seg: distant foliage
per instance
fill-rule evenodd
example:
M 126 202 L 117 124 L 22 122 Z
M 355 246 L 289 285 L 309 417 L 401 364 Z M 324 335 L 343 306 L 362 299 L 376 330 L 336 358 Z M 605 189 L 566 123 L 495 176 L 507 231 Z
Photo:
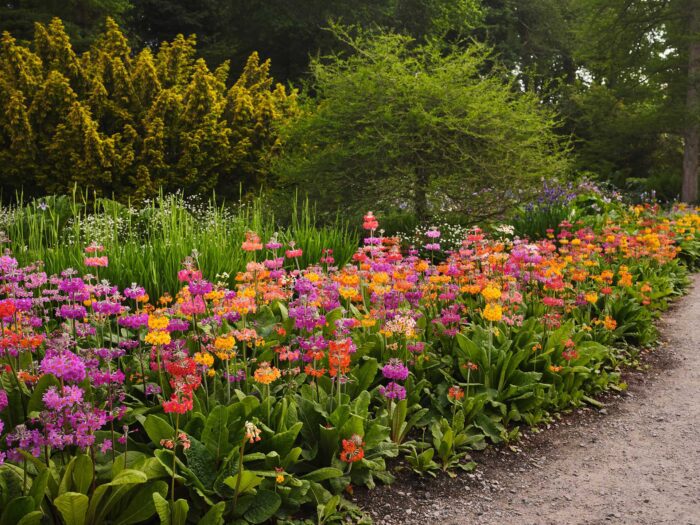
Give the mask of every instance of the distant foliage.
M 250 56 L 239 79 L 227 88 L 228 62 L 211 71 L 202 59 L 195 60 L 195 39 L 179 35 L 171 42 L 164 42 L 155 54 L 147 48 L 135 55 L 114 20 L 107 19 L 105 30 L 86 53 L 77 56 L 59 18 L 47 24 L 36 24 L 34 40 L 30 48 L 20 45 L 9 33 L 3 33 L 0 53 L 0 181 L 5 191 L 22 188 L 30 193 L 65 192 L 75 185 L 94 190 L 98 195 L 143 198 L 155 194 L 160 186 L 166 191 L 206 192 L 215 189 L 224 194 L 238 194 L 240 185 L 256 184 L 278 142 L 275 126 L 296 113 L 296 94 L 273 82 L 269 74 L 270 61 L 261 62 L 256 52 Z

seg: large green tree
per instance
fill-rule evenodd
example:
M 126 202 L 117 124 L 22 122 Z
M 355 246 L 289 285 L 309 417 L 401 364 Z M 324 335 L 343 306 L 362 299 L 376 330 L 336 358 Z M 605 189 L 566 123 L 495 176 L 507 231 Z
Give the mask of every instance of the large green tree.
M 568 164 L 555 134 L 552 114 L 542 107 L 535 95 L 517 91 L 504 70 L 490 67 L 491 53 L 485 46 L 474 44 L 464 50 L 436 45 L 419 45 L 409 37 L 385 33 L 375 37 L 353 36 L 337 28 L 337 35 L 351 51 L 343 56 L 336 55 L 312 61 L 313 89 L 318 97 L 308 101 L 300 118 L 286 133 L 284 151 L 274 167 L 283 187 L 300 189 L 314 197 L 322 209 L 355 213 L 364 209 L 404 207 L 412 209 L 419 217 L 426 218 L 437 212 L 459 212 L 475 219 L 501 213 L 529 195 L 534 183 L 545 177 L 565 173 Z

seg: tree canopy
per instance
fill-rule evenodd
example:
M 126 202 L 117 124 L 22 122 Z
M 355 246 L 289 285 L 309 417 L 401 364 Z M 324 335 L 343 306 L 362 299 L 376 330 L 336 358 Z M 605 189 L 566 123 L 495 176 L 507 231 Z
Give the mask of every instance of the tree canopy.
M 274 166 L 283 184 L 310 192 L 321 207 L 331 210 L 340 208 L 347 213 L 367 208 L 410 208 L 423 219 L 436 211 L 459 212 L 475 218 L 499 213 L 528 195 L 533 183 L 543 178 L 565 173 L 567 164 L 554 129 L 553 114 L 542 106 L 532 93 L 518 92 L 501 69 L 487 67 L 491 56 L 487 47 L 475 44 L 464 50 L 454 47 L 445 48 L 436 44 L 418 45 L 409 37 L 393 34 L 374 36 L 353 36 L 337 28 L 336 33 L 352 51 L 345 55 L 335 55 L 311 61 L 312 89 L 316 96 L 304 105 L 302 115 L 284 134 L 284 151 Z

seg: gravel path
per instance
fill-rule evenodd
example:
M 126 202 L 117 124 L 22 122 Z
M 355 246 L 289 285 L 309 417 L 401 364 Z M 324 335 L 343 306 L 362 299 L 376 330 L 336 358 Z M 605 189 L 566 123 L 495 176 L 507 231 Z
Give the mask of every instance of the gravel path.
M 700 275 L 694 275 L 694 288 L 665 315 L 660 327 L 662 336 L 660 346 L 649 360 L 650 370 L 643 374 L 631 372 L 627 378 L 631 388 L 623 395 L 609 399 L 605 410 L 584 409 L 564 418 L 549 431 L 527 435 L 516 450 L 494 450 L 478 460 L 481 466 L 477 472 L 454 480 L 442 479 L 400 483 L 373 492 L 382 492 L 375 508 L 370 495 L 366 506 L 378 524 L 424 524 L 439 523 L 443 525 L 510 524 L 700 524 Z

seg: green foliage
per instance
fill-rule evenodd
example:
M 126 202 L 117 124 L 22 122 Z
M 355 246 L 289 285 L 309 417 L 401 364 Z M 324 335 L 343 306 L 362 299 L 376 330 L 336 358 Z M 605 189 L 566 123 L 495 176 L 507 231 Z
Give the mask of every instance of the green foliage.
M 475 44 L 463 50 L 436 45 L 418 45 L 409 38 L 393 34 L 352 36 L 337 26 L 336 34 L 351 49 L 349 56 L 335 56 L 312 60 L 313 88 L 318 98 L 308 101 L 300 118 L 286 130 L 284 152 L 274 168 L 283 183 L 293 185 L 308 193 L 326 210 L 342 209 L 347 215 L 362 209 L 410 207 L 419 218 L 425 218 L 439 209 L 465 214 L 474 220 L 502 212 L 528 195 L 535 180 L 565 171 L 566 162 L 553 130 L 552 116 L 530 94 L 516 93 L 501 71 L 487 69 L 492 56 L 486 47 Z
M 207 192 L 216 188 L 221 196 L 235 196 L 243 187 L 256 187 L 278 142 L 274 127 L 296 113 L 295 94 L 274 83 L 269 74 L 270 62 L 261 62 L 256 52 L 250 55 L 238 80 L 227 88 L 228 63 L 211 72 L 203 60 L 195 60 L 195 39 L 178 35 L 172 42 L 164 42 L 154 55 L 148 48 L 135 55 L 115 22 L 111 18 L 89 51 L 77 56 L 60 20 L 54 18 L 48 25 L 37 24 L 32 50 L 19 44 L 7 33 L 3 34 L 0 52 L 0 101 L 6 109 L 0 115 L 0 159 L 3 165 L 0 177 L 5 192 L 23 188 L 30 192 L 69 192 L 77 184 L 102 196 L 116 195 L 122 202 L 132 195 L 137 201 L 156 194 L 159 188 L 172 191 Z
M 233 277 L 253 258 L 240 249 L 247 231 L 255 231 L 266 241 L 274 235 L 283 243 L 293 241 L 304 251 L 299 263 L 305 265 L 321 258 L 324 249 L 331 249 L 338 265 L 349 261 L 358 244 L 357 234 L 340 221 L 318 227 L 315 214 L 307 202 L 292 210 L 291 218 L 278 222 L 271 214 L 263 213 L 265 203 L 257 200 L 234 207 L 219 205 L 213 199 L 203 202 L 180 195 L 160 196 L 137 209 L 108 199 L 97 199 L 89 202 L 86 197 L 74 194 L 72 198 L 64 196 L 33 200 L 27 204 L 3 209 L 0 215 L 0 228 L 9 239 L 9 246 L 21 262 L 27 264 L 42 259 L 48 273 L 57 273 L 68 267 L 82 267 L 84 257 L 83 247 L 95 242 L 105 246 L 110 262 L 108 267 L 100 269 L 99 275 L 122 287 L 129 287 L 133 282 L 140 283 L 154 297 L 177 288 L 177 274 L 183 260 L 194 253 L 209 279 L 232 283 Z

